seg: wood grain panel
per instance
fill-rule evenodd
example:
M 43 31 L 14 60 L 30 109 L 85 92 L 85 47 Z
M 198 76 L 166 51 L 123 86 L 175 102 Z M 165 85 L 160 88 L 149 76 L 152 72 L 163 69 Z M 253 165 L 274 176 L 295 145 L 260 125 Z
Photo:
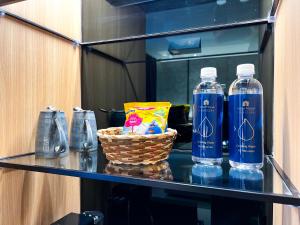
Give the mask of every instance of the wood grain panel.
M 8 11 L 16 14 L 39 24 L 47 27 L 65 35 L 72 38 L 77 40 L 81 40 L 81 4 L 81 0 L 28 0 L 20 2 L 14 4 L 3 7 L 2 8 Z
M 25 153 L 34 149 L 35 132 L 39 111 L 43 109 L 48 105 L 53 105 L 65 111 L 69 122 L 72 116 L 72 109 L 74 105 L 80 104 L 80 50 L 65 42 L 47 35 L 6 18 L 0 19 L 0 47 L 1 51 L 0 66 L 0 98 L 1 104 L 6 107 L 0 107 L 0 116 L 1 120 L 0 135 L 2 139 L 0 143 L 1 157 L 10 156 L 19 153 Z
M 48 175 L 41 173 L 37 173 L 4 169 L 0 171 L 0 196 L 1 200 L 0 207 L 0 224 L 7 225 L 48 225 L 52 222 L 57 220 L 70 212 L 79 212 L 79 197 L 80 193 L 79 188 L 79 179 L 54 175 Z
M 1 104 L 0 111 L 0 157 L 9 156 L 34 151 L 35 135 L 39 111 L 51 104 L 65 111 L 70 122 L 73 107 L 80 104 L 80 50 L 74 47 L 68 43 L 6 17 L 0 17 L 0 100 Z M 0 169 L 0 225 L 47 225 L 71 211 L 78 212 L 80 208 L 80 184 L 79 179 L 60 176 L 4 169 Z M 50 8 L 51 12 L 45 13 L 44 6 L 51 4 L 50 1 L 40 0 L 31 0 L 26 6 L 27 1 L 10 6 L 10 8 L 27 14 L 41 21 L 51 20 L 51 24 L 64 25 L 74 37 L 80 35 L 81 24 L 73 24 L 74 18 L 81 15 L 75 15 L 71 18 L 64 15 L 57 16 L 57 12 L 63 13 L 56 0 Z M 72 1 L 67 10 L 81 11 L 79 1 Z M 31 11 L 30 4 L 35 6 Z
M 300 19 L 299 15 L 300 9 L 300 0 L 283 0 L 281 4 L 275 26 L 275 71 L 274 94 L 274 153 L 275 157 L 296 186 L 300 190 L 300 178 L 299 174 L 300 166 L 299 162 L 300 156 L 299 150 L 300 148 L 300 121 L 299 117 L 300 105 L 300 41 Z M 300 210 L 296 208 L 288 206 L 283 207 L 279 205 L 275 206 L 274 220 L 274 224 L 293 225 L 300 225 Z

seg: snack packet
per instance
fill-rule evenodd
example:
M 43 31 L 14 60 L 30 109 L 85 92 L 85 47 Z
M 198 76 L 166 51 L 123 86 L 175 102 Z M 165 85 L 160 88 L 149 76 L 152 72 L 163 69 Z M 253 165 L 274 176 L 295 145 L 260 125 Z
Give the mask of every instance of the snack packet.
M 126 119 L 125 124 L 123 128 L 123 134 L 138 134 L 142 135 L 147 134 L 158 134 L 163 133 L 167 130 L 167 125 L 169 110 L 172 104 L 168 102 L 134 102 L 132 103 L 124 103 L 124 107 L 126 115 Z

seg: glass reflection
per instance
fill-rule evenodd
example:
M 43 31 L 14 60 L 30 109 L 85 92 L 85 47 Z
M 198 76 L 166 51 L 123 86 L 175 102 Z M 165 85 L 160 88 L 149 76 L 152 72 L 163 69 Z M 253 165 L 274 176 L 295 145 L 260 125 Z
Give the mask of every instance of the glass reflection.
M 112 39 L 138 35 L 159 33 L 201 27 L 218 25 L 245 21 L 266 18 L 272 6 L 272 0 L 180 0 L 106 0 L 101 1 L 97 0 L 90 0 L 88 1 L 83 1 L 82 14 L 83 22 L 83 41 L 91 41 Z M 114 32 L 105 32 L 107 29 L 118 26 L 118 29 Z
M 97 167 L 98 155 L 97 151 L 84 151 L 79 153 L 80 154 L 79 158 L 80 158 L 79 162 L 79 166 L 80 170 L 82 170 L 92 172 L 97 172 Z
M 50 168 L 49 173 L 69 175 L 74 175 L 74 171 L 78 172 L 76 176 L 85 178 L 88 172 L 90 179 L 101 180 L 106 180 L 110 175 L 116 177 L 121 176 L 124 178 L 134 178 L 173 181 L 164 183 L 167 189 L 167 185 L 177 185 L 183 191 L 192 184 L 198 184 L 202 186 L 199 189 L 206 186 L 215 187 L 239 191 L 252 191 L 259 192 L 264 195 L 268 196 L 272 195 L 274 197 L 281 195 L 278 201 L 282 201 L 282 196 L 289 198 L 293 196 L 289 188 L 276 170 L 267 156 L 262 170 L 242 170 L 230 168 L 227 157 L 225 157 L 221 166 L 198 165 L 194 165 L 191 159 L 191 155 L 190 151 L 184 150 L 174 150 L 167 161 L 161 162 L 154 165 L 143 166 L 115 165 L 108 162 L 105 158 L 101 149 L 99 151 L 91 152 L 87 154 L 71 151 L 69 155 L 63 158 L 49 159 L 36 158 L 34 154 L 25 155 L 16 158 L 0 159 L 0 167 L 19 168 L 27 170 L 41 171 L 43 172 Z M 136 181 L 132 179 L 130 183 Z
M 35 156 L 35 159 L 38 163 L 48 167 L 52 167 L 64 169 L 68 168 L 70 165 L 70 158 L 68 157 L 59 157 L 51 159 L 47 158 L 40 158 Z
M 229 173 L 229 183 L 231 187 L 240 189 L 244 190 L 257 191 L 263 191 L 264 189 L 264 175 L 262 171 L 260 170 L 243 170 L 235 168 L 230 168 Z
M 195 164 L 192 168 L 192 183 L 194 183 L 204 185 L 210 185 L 217 186 L 222 184 L 222 182 L 223 170 L 221 166 L 217 165 L 209 165 Z
M 168 162 L 167 161 L 163 161 L 152 165 L 124 165 L 118 164 L 108 163 L 105 169 L 105 173 L 113 175 L 118 175 L 131 176 L 145 178 L 153 179 L 168 180 L 173 180 L 173 178 L 171 170 Z

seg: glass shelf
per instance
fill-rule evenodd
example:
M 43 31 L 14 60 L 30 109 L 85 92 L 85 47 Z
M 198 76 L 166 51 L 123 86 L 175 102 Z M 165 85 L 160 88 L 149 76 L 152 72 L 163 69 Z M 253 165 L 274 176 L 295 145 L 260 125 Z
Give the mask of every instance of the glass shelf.
M 263 52 L 272 32 L 272 27 L 268 25 L 265 24 L 261 25 L 257 25 L 213 31 L 164 37 L 144 40 L 138 40 L 101 45 L 102 44 L 85 47 L 87 53 L 91 52 L 92 53 L 99 56 L 99 59 L 106 59 L 119 64 L 135 64 L 146 63 L 147 57 L 150 57 L 157 62 L 200 59 L 201 58 L 212 58 L 238 55 L 259 54 Z
M 224 0 L 222 1 L 216 0 L 142 0 L 105 0 L 100 3 L 95 1 L 83 1 L 82 21 L 83 33 L 83 45 L 89 45 L 113 43 L 117 42 L 167 36 L 177 34 L 192 33 L 236 27 L 266 23 L 270 22 L 269 19 L 277 5 L 276 1 L 268 0 L 248 0 L 244 1 L 236 0 Z
M 35 157 L 34 153 L 12 157 L 0 160 L 0 167 L 40 172 L 84 178 L 89 179 L 129 184 L 145 186 L 192 193 L 202 195 L 217 196 L 221 196 L 275 203 L 294 205 L 300 206 L 300 194 L 271 156 L 265 156 L 265 164 L 262 170 L 244 171 L 230 168 L 227 157 L 226 156 L 222 166 L 208 166 L 194 165 L 191 160 L 191 151 L 174 149 L 170 155 L 168 160 L 154 165 L 144 166 L 115 165 L 107 162 L 101 150 L 88 153 L 80 153 L 71 151 L 68 157 L 56 159 L 39 159 Z
M 106 104 L 106 108 L 112 108 L 119 109 L 123 108 L 123 102 L 132 101 L 169 101 L 173 104 L 188 104 L 192 102 L 192 91 L 199 82 L 199 72 L 201 67 L 211 66 L 216 67 L 218 71 L 221 71 L 217 81 L 226 85 L 226 92 L 233 80 L 236 79 L 236 65 L 243 63 L 253 63 L 257 69 L 256 79 L 262 80 L 268 77 L 273 77 L 273 73 L 261 72 L 264 68 L 271 67 L 272 63 L 262 63 L 261 59 L 264 54 L 272 51 L 272 27 L 265 25 L 259 25 L 197 33 L 158 38 L 84 47 L 82 52 L 83 66 L 83 83 L 84 103 L 84 107 L 91 108 L 95 111 L 98 111 L 95 106 Z M 96 83 L 100 85 L 102 94 L 98 96 L 97 100 L 93 100 L 88 97 L 97 93 Z M 112 88 L 116 88 L 116 83 L 120 86 L 120 91 L 116 92 L 114 96 L 103 94 L 110 92 Z M 106 115 L 98 113 L 96 118 L 101 122 L 100 124 L 106 123 Z M 115 104 L 115 99 L 118 99 L 119 105 Z M 267 42 L 269 47 L 264 53 Z M 270 89 L 266 89 L 266 93 L 273 91 Z M 115 68 L 113 69 L 108 72 L 108 68 Z M 266 71 L 273 71 L 271 68 Z M 268 82 L 269 86 L 273 82 Z
M 77 45 L 88 46 L 149 39 L 166 37 L 175 35 L 190 34 L 204 32 L 265 24 L 271 24 L 274 22 L 273 17 L 278 5 L 278 0 L 221 0 L 184 0 L 104 0 L 102 1 L 94 0 L 82 2 L 82 41 L 76 40 L 61 32 L 51 29 L 51 24 L 44 23 L 40 24 L 32 18 L 25 18 L 5 8 L 0 8 L 0 14 L 20 21 Z M 45 12 L 49 9 L 44 8 Z

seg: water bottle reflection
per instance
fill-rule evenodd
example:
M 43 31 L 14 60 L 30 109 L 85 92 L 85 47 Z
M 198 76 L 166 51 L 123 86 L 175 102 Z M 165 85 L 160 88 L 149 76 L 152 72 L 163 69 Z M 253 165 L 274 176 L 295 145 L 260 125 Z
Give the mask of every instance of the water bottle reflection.
M 223 171 L 221 166 L 217 165 L 209 165 L 195 164 L 192 168 L 192 183 L 200 184 L 203 185 L 207 185 L 218 186 L 222 184 L 222 179 Z
M 262 171 L 257 169 L 249 170 L 244 170 L 235 168 L 231 168 L 229 172 L 229 183 L 231 187 L 240 189 L 244 190 L 255 191 L 263 191 L 264 185 L 264 175 Z

